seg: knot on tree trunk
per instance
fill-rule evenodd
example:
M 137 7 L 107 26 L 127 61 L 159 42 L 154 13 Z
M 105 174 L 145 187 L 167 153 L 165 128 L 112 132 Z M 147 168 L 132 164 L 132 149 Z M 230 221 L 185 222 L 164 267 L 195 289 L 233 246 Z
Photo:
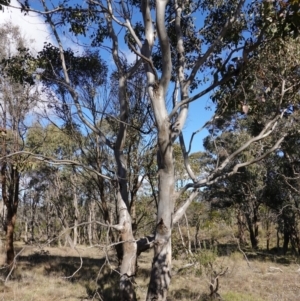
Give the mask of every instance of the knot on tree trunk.
M 161 218 L 161 219 L 157 225 L 156 228 L 156 232 L 161 235 L 166 235 L 168 232 L 168 228 L 164 223 L 163 218 Z

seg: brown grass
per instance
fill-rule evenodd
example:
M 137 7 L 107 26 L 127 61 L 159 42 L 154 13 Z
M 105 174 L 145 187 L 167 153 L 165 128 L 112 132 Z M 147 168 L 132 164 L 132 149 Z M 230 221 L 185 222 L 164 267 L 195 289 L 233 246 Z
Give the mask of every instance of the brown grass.
M 27 246 L 19 256 L 17 264 L 9 279 L 5 282 L 8 271 L 4 269 L 1 270 L 0 292 L 0 301 L 45 301 L 66 300 L 70 301 L 87 300 L 103 300 L 107 301 L 118 300 L 118 277 L 116 260 L 114 255 L 110 254 L 109 261 L 105 261 L 104 254 L 99 248 L 78 247 L 78 251 L 67 248 L 46 248 L 40 249 L 36 247 Z M 248 253 L 250 268 L 241 253 L 236 250 L 225 256 L 216 256 L 215 252 L 203 250 L 194 258 L 187 258 L 183 256 L 173 260 L 173 276 L 170 289 L 169 300 L 205 300 L 205 294 L 209 293 L 210 271 L 208 261 L 212 259 L 214 271 L 221 271 L 228 266 L 228 272 L 220 278 L 220 287 L 218 291 L 225 301 L 253 301 L 272 300 L 292 301 L 299 300 L 300 292 L 299 277 L 300 279 L 299 267 L 296 263 L 297 259 L 290 256 L 286 258 L 266 255 L 262 253 Z M 141 255 L 139 259 L 138 275 L 136 279 L 139 300 L 144 300 L 146 295 L 151 263 L 152 251 Z M 182 270 L 182 266 L 193 260 L 197 263 L 193 266 Z M 82 268 L 76 272 L 80 265 L 79 253 L 83 261 Z M 4 255 L 2 251 L 0 260 L 4 261 Z M 19 244 L 16 249 L 21 250 L 23 246 Z M 64 278 L 75 273 L 72 278 Z

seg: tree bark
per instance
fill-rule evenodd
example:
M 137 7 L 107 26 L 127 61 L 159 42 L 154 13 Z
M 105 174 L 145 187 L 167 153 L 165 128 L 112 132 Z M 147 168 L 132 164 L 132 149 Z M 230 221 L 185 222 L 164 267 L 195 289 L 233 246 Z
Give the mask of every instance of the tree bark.
M 88 207 L 89 212 L 88 217 L 88 227 L 87 231 L 89 244 L 91 246 L 93 245 L 92 228 L 92 223 L 93 209 L 94 211 L 92 204 L 89 204 Z
M 238 237 L 240 245 L 245 245 L 246 243 L 245 235 L 244 230 L 245 230 L 244 227 L 243 215 L 240 209 L 238 209 L 237 216 L 238 233 Z
M 258 244 L 257 235 L 256 237 L 257 232 L 255 222 L 254 224 L 250 216 L 250 214 L 246 213 L 245 213 L 246 219 L 248 225 L 248 229 L 250 234 L 250 237 L 251 245 L 253 249 L 257 249 L 258 248 Z
M 284 235 L 283 240 L 283 253 L 285 256 L 288 250 L 288 248 L 290 237 L 290 232 L 288 224 L 288 222 L 284 222 L 284 230 L 283 237 Z
M 174 210 L 174 199 L 175 179 L 173 159 L 173 149 L 171 140 L 170 126 L 167 122 L 163 122 L 159 128 L 158 139 L 159 152 L 158 153 L 159 181 L 159 198 L 156 230 L 155 235 L 154 255 L 147 297 L 147 301 L 156 300 L 162 301 L 166 299 L 171 279 L 171 266 L 172 252 L 171 243 L 172 221 Z
M 77 244 L 78 242 L 78 222 L 79 218 L 78 201 L 76 187 L 76 177 L 75 180 L 72 180 L 73 188 L 73 198 L 74 216 L 74 220 L 73 237 L 73 244 L 74 248 Z
M 7 212 L 6 225 L 7 229 L 6 230 L 6 261 L 7 265 L 11 265 L 13 262 L 15 257 L 14 248 L 14 232 L 16 220 L 17 211 L 19 199 L 19 181 L 20 177 L 16 166 L 11 166 L 11 177 L 8 190 L 8 196 L 5 197 L 6 201 Z

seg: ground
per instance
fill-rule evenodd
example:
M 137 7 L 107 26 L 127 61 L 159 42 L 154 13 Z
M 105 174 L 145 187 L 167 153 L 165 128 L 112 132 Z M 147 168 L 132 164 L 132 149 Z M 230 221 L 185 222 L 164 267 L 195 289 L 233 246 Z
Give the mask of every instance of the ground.
M 0 301 L 57 301 L 66 300 L 70 301 L 97 300 L 118 300 L 118 282 L 117 261 L 111 250 L 106 256 L 100 247 L 89 248 L 91 247 L 79 246 L 76 250 L 65 247 L 52 247 L 26 246 L 20 243 L 16 243 L 16 250 L 18 254 L 16 266 L 8 277 L 9 270 L 3 268 L 0 272 Z M 168 300 L 210 300 L 205 297 L 210 293 L 209 284 L 212 280 L 210 276 L 213 270 L 218 273 L 228 268 L 227 273 L 219 278 L 219 288 L 218 292 L 225 301 L 253 301 L 272 300 L 291 301 L 300 300 L 300 267 L 297 263 L 298 258 L 291 255 L 287 257 L 282 257 L 263 252 L 246 252 L 247 258 L 237 249 L 230 249 L 222 255 L 216 250 L 202 250 L 195 256 L 178 255 L 173 262 L 173 275 Z M 152 251 L 140 255 L 136 280 L 138 300 L 145 300 L 151 263 Z M 2 250 L 0 258 L 3 264 L 5 258 Z

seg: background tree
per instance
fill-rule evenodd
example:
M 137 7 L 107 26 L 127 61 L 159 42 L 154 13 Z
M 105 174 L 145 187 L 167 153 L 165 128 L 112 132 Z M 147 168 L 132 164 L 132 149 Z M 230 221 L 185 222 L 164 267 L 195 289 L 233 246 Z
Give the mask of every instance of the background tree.
M 0 60 L 2 61 L 0 75 L 1 73 L 0 84 L 0 111 L 2 123 L 1 124 L 1 178 L 2 198 L 6 208 L 6 219 L 5 223 L 7 264 L 11 265 L 14 259 L 14 254 L 13 239 L 19 201 L 20 178 L 27 158 L 19 155 L 13 157 L 7 158 L 11 154 L 24 150 L 24 141 L 27 128 L 26 121 L 26 117 L 36 104 L 38 91 L 36 87 L 31 86 L 33 80 L 30 74 L 30 69 L 25 61 L 27 56 L 27 51 L 25 48 L 26 42 L 21 35 L 18 28 L 7 22 L 1 29 L 1 36 L 0 41 L 1 45 Z M 8 63 L 8 58 L 14 58 Z M 24 72 L 28 69 L 29 73 Z

